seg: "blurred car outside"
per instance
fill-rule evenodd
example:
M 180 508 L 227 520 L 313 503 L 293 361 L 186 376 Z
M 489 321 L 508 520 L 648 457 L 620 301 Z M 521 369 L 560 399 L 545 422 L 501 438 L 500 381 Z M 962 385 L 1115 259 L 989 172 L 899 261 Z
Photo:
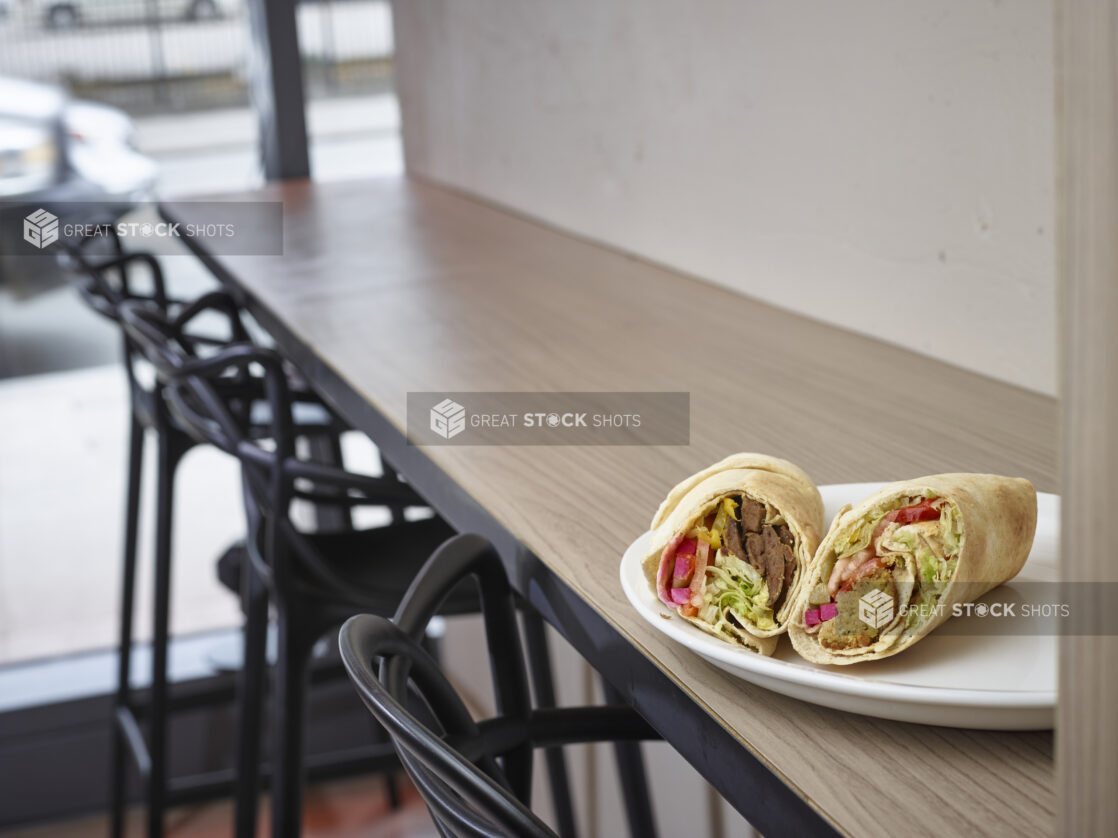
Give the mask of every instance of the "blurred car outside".
M 235 14 L 240 5 L 239 0 L 19 0 L 23 7 L 21 11 L 25 18 L 39 21 L 48 28 L 63 29 L 85 26 L 139 23 L 150 21 L 204 21 L 215 20 Z
M 13 242 L 21 238 L 23 216 L 42 209 L 64 218 L 77 212 L 113 221 L 153 196 L 158 166 L 136 149 L 134 124 L 126 114 L 113 107 L 69 98 L 60 88 L 0 76 L 0 283 L 20 295 L 48 288 L 56 271 L 37 263 L 33 277 L 27 276 L 27 257 L 11 256 Z

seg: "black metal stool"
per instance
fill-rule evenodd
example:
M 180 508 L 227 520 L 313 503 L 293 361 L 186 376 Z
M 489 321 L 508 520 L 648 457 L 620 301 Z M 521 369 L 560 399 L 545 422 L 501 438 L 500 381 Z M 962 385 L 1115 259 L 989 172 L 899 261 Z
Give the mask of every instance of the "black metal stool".
M 275 606 L 278 640 L 273 709 L 272 788 L 274 834 L 298 835 L 304 762 L 302 736 L 308 662 L 314 643 L 327 631 L 361 609 L 392 613 L 424 557 L 454 531 L 440 519 L 397 520 L 385 526 L 363 531 L 302 532 L 290 518 L 291 502 L 298 499 L 346 509 L 364 504 L 401 509 L 426 505 L 414 491 L 395 478 L 361 476 L 296 456 L 291 397 L 279 355 L 249 344 L 228 347 L 209 358 L 195 358 L 183 341 L 184 330 L 199 311 L 190 309 L 169 321 L 156 306 L 126 302 L 120 312 L 131 337 L 155 365 L 166 384 L 167 399 L 178 422 L 195 435 L 241 460 L 249 535 L 241 590 L 246 612 L 244 666 L 241 680 L 237 804 L 237 834 L 253 836 L 259 778 L 259 726 L 263 708 L 265 668 L 264 648 L 269 598 Z M 225 385 L 230 381 L 255 381 L 258 390 L 266 395 L 271 419 L 266 446 L 251 433 L 236 392 Z M 448 603 L 445 614 L 477 612 L 477 599 L 468 591 Z M 383 753 L 397 764 L 391 747 Z
M 379 616 L 361 615 L 346 621 L 338 637 L 342 660 L 364 704 L 392 738 L 404 766 L 421 793 L 441 834 L 457 836 L 530 836 L 554 838 L 554 834 L 530 809 L 532 749 L 602 741 L 630 744 L 660 737 L 629 707 L 532 708 L 514 608 L 515 601 L 503 567 L 493 547 L 478 535 L 460 535 L 438 548 L 416 578 L 391 622 Z M 499 716 L 476 722 L 438 666 L 418 642 L 427 623 L 452 591 L 458 590 L 467 578 L 476 583 L 484 617 L 493 686 Z M 634 806 L 627 805 L 631 833 L 635 836 L 655 835 L 650 814 L 634 820 Z M 621 764 L 623 792 L 630 804 L 639 798 L 647 806 L 647 791 L 636 787 Z
M 113 707 L 109 785 L 110 791 L 111 834 L 116 838 L 123 834 L 126 756 L 129 752 L 146 789 L 148 835 L 162 836 L 164 810 L 176 797 L 167 780 L 167 721 L 173 702 L 168 690 L 167 655 L 168 651 L 173 493 L 177 466 L 196 442 L 169 414 L 160 381 L 145 381 L 140 368 L 144 362 L 133 341 L 122 330 L 123 356 L 130 393 L 129 445 L 117 684 Z M 107 236 L 115 252 L 96 256 L 87 250 L 88 239 L 67 246 L 68 266 L 75 271 L 79 291 L 93 310 L 119 325 L 121 304 L 141 300 L 167 313 L 189 308 L 186 302 L 169 297 L 158 259 L 147 253 L 124 253 L 110 227 Z M 153 431 L 157 444 L 153 630 L 151 687 L 146 701 L 139 700 L 130 687 L 138 530 L 145 434 Z M 302 434 L 335 440 L 343 427 L 338 419 L 311 395 L 303 393 Z M 229 333 L 221 336 L 196 335 L 191 338 L 194 345 L 214 347 L 249 338 L 230 298 L 225 297 L 219 304 Z M 259 394 L 242 390 L 241 396 L 250 411 L 259 409 Z M 137 288 L 137 273 L 147 273 L 147 290 Z M 147 736 L 142 733 L 141 719 L 146 720 Z

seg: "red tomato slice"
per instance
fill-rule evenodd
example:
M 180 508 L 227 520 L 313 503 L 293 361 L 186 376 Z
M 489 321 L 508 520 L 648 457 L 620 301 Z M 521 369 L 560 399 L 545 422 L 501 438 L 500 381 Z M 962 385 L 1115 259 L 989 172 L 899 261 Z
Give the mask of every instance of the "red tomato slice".
M 936 520 L 942 516 L 939 509 L 932 506 L 932 500 L 925 500 L 915 504 L 889 512 L 885 517 L 885 521 L 897 522 L 903 525 L 918 522 Z
M 860 564 L 853 574 L 840 588 L 840 592 L 847 592 L 853 589 L 854 585 L 860 580 L 866 576 L 870 575 L 885 566 L 880 559 L 876 557 Z

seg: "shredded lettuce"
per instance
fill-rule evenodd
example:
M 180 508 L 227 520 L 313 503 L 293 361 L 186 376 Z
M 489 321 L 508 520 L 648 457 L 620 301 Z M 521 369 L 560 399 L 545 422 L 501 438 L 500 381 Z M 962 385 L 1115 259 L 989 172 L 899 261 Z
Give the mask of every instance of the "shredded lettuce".
M 938 589 L 938 579 L 944 564 L 927 545 L 922 539 L 914 551 L 921 584 L 929 588 Z
M 749 564 L 732 555 L 719 551 L 714 562 L 706 568 L 707 577 L 704 589 L 704 602 L 699 611 L 699 617 L 718 631 L 724 631 L 727 623 L 726 613 L 729 609 L 741 623 L 750 622 L 763 631 L 775 628 L 772 611 L 768 603 L 768 590 L 759 572 Z
M 925 591 L 919 587 L 915 592 L 909 603 L 905 621 L 905 629 L 906 631 L 912 628 L 926 616 L 924 612 L 925 602 L 930 601 L 931 595 L 925 595 Z
M 918 551 L 916 556 L 922 583 L 928 593 L 938 594 L 951 578 L 957 565 L 959 548 L 962 540 L 961 524 L 956 506 L 945 502 L 941 509 L 941 516 L 939 520 L 938 543 L 942 550 L 943 556 L 935 556 L 931 550 Z
M 941 539 L 948 557 L 956 555 L 960 546 L 962 534 L 957 509 L 953 504 L 945 503 L 941 509 L 940 528 Z
M 956 507 L 949 503 L 944 503 L 940 509 L 941 515 L 939 521 L 908 525 L 898 528 L 893 535 L 893 540 L 903 544 L 914 554 L 921 588 L 930 595 L 939 593 L 951 577 L 957 563 L 957 555 L 961 539 L 960 524 Z
M 904 544 L 913 554 L 917 565 L 918 583 L 914 591 L 906 621 L 906 629 L 910 629 L 924 618 L 928 609 L 932 607 L 955 572 L 962 538 L 961 524 L 957 508 L 949 502 L 944 502 L 940 508 L 941 514 L 939 521 L 908 525 L 899 528 L 893 533 L 892 541 Z
M 940 510 L 940 519 L 902 525 L 890 524 L 884 528 L 879 548 L 885 558 L 901 555 L 911 556 L 915 562 L 917 578 L 908 606 L 906 629 L 912 628 L 926 616 L 927 610 L 936 604 L 941 593 L 955 573 L 963 533 L 957 507 L 945 500 L 937 505 Z M 873 507 L 846 529 L 846 533 L 835 541 L 834 556 L 823 569 L 823 580 L 827 578 L 836 561 L 866 548 L 878 524 L 889 511 L 905 507 L 922 500 L 921 496 L 913 495 Z M 935 499 L 936 495 L 928 490 L 923 497 Z
M 892 540 L 902 545 L 908 551 L 916 551 L 918 535 L 911 525 L 898 527 L 892 535 Z
M 926 498 L 935 497 L 932 492 L 926 490 L 922 496 L 916 494 L 876 505 L 863 514 L 861 518 L 835 539 L 833 549 L 836 560 L 854 554 L 868 547 L 877 525 L 888 512 L 909 506 Z

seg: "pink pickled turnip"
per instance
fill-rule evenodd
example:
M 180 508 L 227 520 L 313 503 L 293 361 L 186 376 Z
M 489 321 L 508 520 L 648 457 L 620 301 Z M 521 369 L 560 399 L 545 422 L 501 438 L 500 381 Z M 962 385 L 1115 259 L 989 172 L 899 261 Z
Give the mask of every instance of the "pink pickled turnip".
M 670 595 L 674 603 L 682 605 L 688 603 L 690 600 L 690 587 L 682 587 L 678 588 L 671 588 Z
M 819 618 L 820 622 L 825 622 L 835 618 L 837 615 L 837 603 L 823 603 L 819 609 Z
M 675 535 L 664 548 L 661 558 L 657 576 L 657 590 L 660 600 L 670 606 L 675 605 L 670 595 L 669 585 L 677 549 L 683 540 L 683 533 Z
M 677 588 L 689 586 L 695 567 L 695 556 L 692 554 L 687 554 L 679 550 L 676 555 L 674 569 L 672 579 L 672 587 Z
M 819 625 L 821 621 L 820 616 L 820 609 L 815 608 L 806 610 L 804 616 L 804 622 L 806 627 L 809 628 Z

